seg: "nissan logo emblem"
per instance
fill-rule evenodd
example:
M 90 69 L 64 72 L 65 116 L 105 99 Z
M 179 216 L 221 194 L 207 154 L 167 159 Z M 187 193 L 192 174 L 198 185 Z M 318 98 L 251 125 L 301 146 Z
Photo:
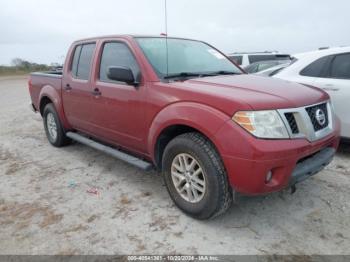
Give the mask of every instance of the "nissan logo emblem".
M 320 126 L 324 126 L 326 122 L 326 116 L 323 110 L 321 109 L 317 109 L 315 112 L 315 117 L 317 121 Z

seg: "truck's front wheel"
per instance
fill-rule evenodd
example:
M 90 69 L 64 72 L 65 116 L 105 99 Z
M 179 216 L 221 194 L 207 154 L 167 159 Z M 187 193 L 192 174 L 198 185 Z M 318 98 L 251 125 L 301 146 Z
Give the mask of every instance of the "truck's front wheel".
M 45 107 L 43 111 L 43 119 L 46 135 L 49 141 L 53 146 L 57 147 L 61 147 L 68 144 L 71 140 L 65 136 L 64 130 L 61 123 L 57 113 L 53 105 L 54 104 L 48 103 Z
M 220 157 L 210 141 L 198 133 L 186 133 L 175 138 L 166 146 L 163 157 L 163 168 L 165 181 L 169 194 L 177 206 L 186 213 L 191 216 L 200 219 L 206 219 L 211 218 L 222 213 L 228 209 L 232 201 L 232 197 L 231 190 L 228 184 L 226 173 Z

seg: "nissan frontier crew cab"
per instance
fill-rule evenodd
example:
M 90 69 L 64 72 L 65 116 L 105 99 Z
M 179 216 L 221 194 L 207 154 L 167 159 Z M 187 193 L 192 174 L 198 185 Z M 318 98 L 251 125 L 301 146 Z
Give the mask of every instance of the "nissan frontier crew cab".
M 61 147 L 74 140 L 92 147 L 145 170 L 155 168 L 162 172 L 168 192 L 177 206 L 186 213 L 198 219 L 207 219 L 222 213 L 230 207 L 234 194 L 257 195 L 278 191 L 288 187 L 295 188 L 295 184 L 317 173 L 331 161 L 338 146 L 340 125 L 335 115 L 328 94 L 316 88 L 281 80 L 249 75 L 243 71 L 218 50 L 204 42 L 186 39 L 175 38 L 121 35 L 85 39 L 74 42 L 68 52 L 62 74 L 58 72 L 32 73 L 29 80 L 29 87 L 33 110 L 41 113 L 48 141 L 54 146 Z

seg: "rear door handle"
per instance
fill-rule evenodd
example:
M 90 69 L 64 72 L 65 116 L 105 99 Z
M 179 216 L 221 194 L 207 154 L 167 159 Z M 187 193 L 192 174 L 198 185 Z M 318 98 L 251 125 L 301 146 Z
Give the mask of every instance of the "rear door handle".
M 101 96 L 101 94 L 102 94 L 98 88 L 96 88 L 92 91 L 92 95 L 94 95 L 96 97 Z
M 73 90 L 72 89 L 72 88 L 69 84 L 65 84 L 67 85 L 63 88 L 67 91 Z

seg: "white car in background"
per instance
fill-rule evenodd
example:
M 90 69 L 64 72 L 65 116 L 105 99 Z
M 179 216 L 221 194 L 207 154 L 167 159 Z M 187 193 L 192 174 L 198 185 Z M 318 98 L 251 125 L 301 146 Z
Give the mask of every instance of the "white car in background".
M 291 58 L 289 54 L 281 54 L 277 52 L 273 52 L 265 51 L 266 52 L 261 52 L 241 53 L 235 53 L 227 54 L 228 58 L 233 61 L 237 64 L 242 67 L 245 67 L 253 63 L 263 61 L 282 60 L 286 60 L 287 62 L 291 60 Z
M 336 113 L 341 121 L 341 136 L 345 138 L 350 138 L 350 47 L 339 47 L 337 48 L 324 49 L 311 52 L 294 55 L 295 59 L 290 65 L 277 73 L 273 77 L 315 86 L 321 88 L 329 94 Z
M 290 65 L 292 63 L 288 62 L 290 63 L 285 63 L 277 65 L 274 66 L 258 72 L 254 73 L 255 75 L 266 76 L 270 76 L 270 77 L 276 74 L 282 70 Z

